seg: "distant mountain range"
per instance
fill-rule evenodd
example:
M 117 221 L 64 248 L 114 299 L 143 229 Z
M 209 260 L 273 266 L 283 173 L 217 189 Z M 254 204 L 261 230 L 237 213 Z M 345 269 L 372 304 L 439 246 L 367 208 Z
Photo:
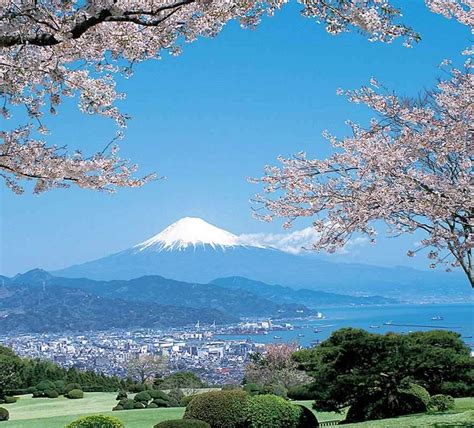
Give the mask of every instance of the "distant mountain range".
M 216 278 L 235 277 L 244 277 L 271 284 L 280 284 L 287 287 L 309 289 L 361 296 L 378 295 L 411 302 L 444 301 L 460 301 L 472 298 L 472 292 L 464 277 L 458 273 L 446 273 L 439 271 L 423 271 L 401 267 L 390 268 L 358 264 L 334 263 L 315 256 L 290 254 L 271 247 L 250 245 L 244 239 L 229 232 L 218 228 L 198 218 L 184 218 L 173 224 L 153 237 L 131 248 L 115 254 L 82 264 L 69 267 L 52 273 L 59 276 L 80 278 L 84 277 L 100 280 L 123 280 L 137 278 L 147 275 L 156 275 L 192 283 L 208 283 Z
M 153 303 L 135 302 L 101 297 L 83 290 L 51 285 L 45 287 L 37 285 L 30 285 L 8 284 L 0 287 L 0 334 L 20 332 L 40 333 L 53 332 L 103 330 L 117 328 L 153 328 L 176 327 L 186 325 L 196 320 L 206 323 L 218 322 L 222 324 L 236 322 L 238 318 L 220 311 L 208 308 L 199 309 L 180 306 L 172 306 Z
M 394 299 L 379 297 L 357 297 L 307 290 L 293 290 L 287 287 L 275 286 L 240 277 L 218 279 L 209 284 L 189 283 L 167 279 L 160 276 L 147 276 L 130 280 L 97 281 L 85 278 L 68 278 L 56 277 L 38 268 L 13 278 L 1 277 L 0 298 L 0 333 L 102 330 L 114 328 L 132 328 L 139 327 L 154 328 L 175 327 L 193 324 L 197 322 L 224 324 L 235 322 L 242 317 L 260 317 L 285 318 L 311 316 L 322 305 L 367 305 L 397 303 Z
M 283 303 L 297 303 L 311 307 L 319 308 L 323 306 L 346 305 L 380 305 L 400 302 L 395 299 L 382 297 L 380 296 L 371 296 L 359 297 L 339 294 L 307 289 L 295 289 L 276 285 L 272 285 L 242 277 L 229 277 L 227 278 L 221 278 L 211 281 L 212 284 L 232 290 L 238 290 L 241 292 L 250 292 L 256 294 L 257 296 Z

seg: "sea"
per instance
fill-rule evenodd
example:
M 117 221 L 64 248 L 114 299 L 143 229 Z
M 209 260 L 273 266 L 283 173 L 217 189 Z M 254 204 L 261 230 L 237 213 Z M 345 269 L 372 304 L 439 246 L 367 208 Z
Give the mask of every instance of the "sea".
M 290 323 L 294 328 L 290 330 L 272 330 L 267 334 L 221 335 L 217 337 L 228 340 L 237 340 L 248 339 L 256 343 L 298 342 L 302 346 L 308 347 L 328 338 L 333 331 L 345 327 L 361 328 L 371 332 L 381 334 L 389 332 L 404 333 L 437 329 L 444 329 L 458 332 L 469 347 L 474 351 L 474 304 L 405 304 L 374 306 L 353 306 L 320 308 L 323 318 L 319 319 L 284 320 L 274 321 L 274 324 Z

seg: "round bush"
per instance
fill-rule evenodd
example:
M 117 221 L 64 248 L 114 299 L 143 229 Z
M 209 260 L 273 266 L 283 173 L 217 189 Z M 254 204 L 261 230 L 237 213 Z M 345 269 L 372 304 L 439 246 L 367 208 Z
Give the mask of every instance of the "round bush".
M 133 399 L 124 399 L 126 400 L 121 400 L 120 405 L 122 406 L 124 410 L 130 410 L 134 408 L 134 405 L 135 403 Z
M 206 422 L 194 419 L 179 419 L 177 420 L 171 420 L 163 421 L 155 425 L 154 428 L 211 428 L 211 426 Z
M 127 399 L 128 397 L 127 392 L 123 390 L 120 390 L 117 395 L 116 400 L 118 400 Z
M 98 415 L 92 415 L 88 416 L 85 416 L 78 419 L 69 424 L 64 428 L 124 428 L 124 424 L 117 418 L 112 416 Z
M 112 411 L 120 411 L 124 410 L 124 407 L 122 405 L 118 404 L 116 406 L 112 408 Z
M 146 408 L 146 403 L 142 402 L 135 402 L 134 405 L 134 409 L 142 409 Z
M 239 428 L 244 427 L 247 415 L 246 411 L 248 396 L 244 391 L 236 390 L 228 391 L 212 391 L 196 395 L 187 406 L 183 419 L 196 419 L 204 421 L 208 423 L 214 428 Z
M 82 399 L 84 396 L 84 394 L 82 390 L 78 389 L 71 389 L 66 395 L 67 398 L 72 399 Z
M 66 385 L 64 389 L 64 393 L 67 394 L 71 391 L 75 389 L 83 390 L 80 384 L 76 383 L 70 383 Z M 53 388 L 55 387 L 51 388 L 49 389 L 55 389 Z
M 153 402 L 149 403 L 151 404 L 148 404 L 147 408 L 158 408 L 158 405 Z
M 299 422 L 302 410 L 301 408 L 290 403 L 281 397 L 273 395 L 257 395 L 252 397 L 248 400 L 247 413 L 247 420 L 250 428 L 265 428 L 269 427 L 276 428 L 281 428 L 298 427 Z
M 45 393 L 46 397 L 51 398 L 57 398 L 59 397 L 59 393 L 55 390 L 46 390 Z
M 2 407 L 0 407 L 0 421 L 8 421 L 9 419 L 9 414 L 8 410 Z
M 142 391 L 142 392 L 137 393 L 134 398 L 135 401 L 138 402 L 143 402 L 148 403 L 152 398 L 150 394 L 146 391 Z
M 168 401 L 169 399 L 169 395 L 164 392 L 160 390 L 153 389 L 146 392 L 151 396 L 152 399 L 163 399 L 161 400 Z
M 10 396 L 5 396 L 4 399 L 5 404 L 11 404 L 16 403 L 16 402 L 18 399 L 18 397 Z
M 437 394 L 437 395 L 432 396 L 429 403 L 429 408 L 433 410 L 441 411 L 445 411 L 454 409 L 455 405 L 455 401 L 453 397 L 448 395 L 441 394 Z
M 169 401 L 167 401 L 160 399 L 156 399 L 152 401 L 155 404 L 159 407 L 169 407 Z

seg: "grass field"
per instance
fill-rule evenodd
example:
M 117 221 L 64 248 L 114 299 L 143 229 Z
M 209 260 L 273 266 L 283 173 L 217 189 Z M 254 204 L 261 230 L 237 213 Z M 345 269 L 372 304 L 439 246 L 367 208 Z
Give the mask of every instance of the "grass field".
M 86 414 L 99 414 L 113 415 L 122 420 L 127 428 L 152 428 L 157 422 L 169 419 L 178 419 L 182 417 L 184 408 L 170 408 L 135 410 L 112 412 L 111 409 L 116 403 L 115 399 L 116 393 L 86 393 L 83 399 L 77 400 L 71 400 L 61 397 L 57 399 L 34 399 L 29 396 L 22 396 L 16 404 L 2 405 L 10 411 L 10 421 L 1 423 L 1 428 L 62 428 L 68 423 Z M 447 413 L 430 414 L 422 414 L 357 424 L 342 425 L 346 427 L 389 428 L 394 427 L 457 427 L 474 427 L 474 397 L 468 398 L 456 399 L 456 409 Z M 345 415 L 327 412 L 317 412 L 318 421 L 337 420 L 343 419 Z M 311 401 L 300 401 L 299 403 L 311 408 Z

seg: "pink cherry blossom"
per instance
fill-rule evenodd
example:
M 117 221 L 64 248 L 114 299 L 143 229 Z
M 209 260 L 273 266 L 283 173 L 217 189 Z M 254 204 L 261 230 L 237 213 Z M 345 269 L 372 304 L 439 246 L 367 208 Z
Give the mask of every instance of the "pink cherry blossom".
M 366 104 L 379 115 L 366 128 L 351 122 L 352 136 L 340 140 L 328 133 L 324 133 L 336 151 L 327 159 L 310 159 L 302 152 L 290 158 L 279 157 L 280 166 L 267 166 L 265 176 L 255 181 L 263 184 L 265 193 L 256 197 L 256 214 L 267 221 L 279 216 L 288 219 L 287 225 L 301 217 L 314 218 L 314 225 L 320 236 L 313 249 L 333 252 L 344 245 L 357 232 L 375 240 L 375 221 L 383 221 L 388 227 L 388 232 L 392 237 L 421 230 L 426 235 L 417 250 L 409 250 L 407 254 L 412 257 L 420 250 L 429 248 L 430 268 L 442 263 L 450 267 L 460 266 L 474 288 L 472 252 L 474 229 L 474 179 L 473 175 L 474 147 L 473 129 L 474 107 L 474 78 L 470 71 L 471 65 L 468 59 L 465 72 L 453 68 L 449 80 L 440 81 L 436 89 L 426 93 L 423 100 L 408 100 L 369 86 L 345 93 L 351 102 Z
M 98 189 L 143 184 L 144 180 L 136 180 L 124 173 L 124 164 L 113 156 L 109 161 L 103 152 L 90 159 L 68 157 L 65 153 L 31 138 L 33 127 L 43 135 L 49 134 L 44 117 L 59 114 L 64 97 L 77 97 L 80 111 L 87 114 L 100 115 L 115 121 L 119 129 L 125 128 L 128 117 L 117 108 L 115 101 L 125 96 L 116 90 L 114 76 L 121 74 L 127 77 L 132 75 L 134 64 L 151 59 L 159 59 L 165 51 L 177 56 L 181 51 L 183 43 L 192 42 L 199 37 L 215 37 L 230 20 L 238 20 L 243 28 L 257 26 L 264 14 L 271 15 L 285 4 L 286 0 L 249 1 L 232 0 L 0 0 L 0 113 L 6 120 L 22 105 L 29 118 L 29 123 L 14 130 L 3 129 L 0 164 L 2 176 L 11 188 L 20 191 L 19 181 L 26 178 L 37 180 L 36 192 L 63 185 L 67 182 Z M 389 42 L 401 36 L 408 44 L 419 37 L 409 28 L 396 22 L 401 13 L 386 0 L 330 0 L 302 0 L 302 15 L 322 22 L 328 32 L 335 34 L 355 29 L 374 40 Z M 93 171 L 97 173 L 94 180 L 86 177 Z M 74 165 L 74 179 L 68 172 Z M 30 130 L 25 138 L 24 129 Z M 116 176 L 111 172 L 121 170 Z

